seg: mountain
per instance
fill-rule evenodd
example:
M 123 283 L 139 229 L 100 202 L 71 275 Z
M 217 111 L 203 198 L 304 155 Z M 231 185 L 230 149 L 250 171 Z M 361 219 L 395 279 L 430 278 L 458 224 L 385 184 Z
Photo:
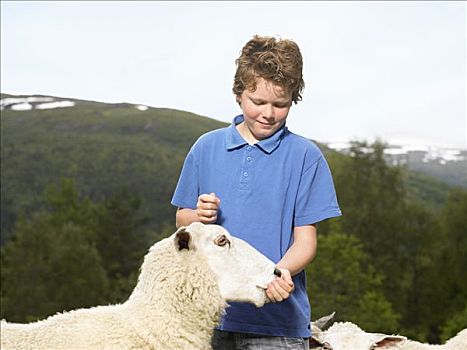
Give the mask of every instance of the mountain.
M 173 225 L 175 209 L 169 204 L 185 155 L 198 136 L 210 130 L 225 126 L 225 123 L 183 111 L 123 103 L 113 104 L 49 96 L 17 96 L 1 94 L 1 133 L 2 137 L 1 160 L 2 164 L 1 209 L 1 221 L 2 243 L 8 238 L 17 219 L 23 216 L 27 217 L 39 208 L 44 207 L 44 190 L 51 185 L 59 185 L 61 178 L 73 178 L 80 193 L 97 200 L 110 195 L 124 187 L 141 198 L 144 214 L 150 218 L 148 225 L 156 230 L 165 225 Z
M 39 209 L 44 208 L 44 190 L 51 185 L 58 185 L 63 177 L 74 179 L 78 192 L 95 200 L 107 197 L 122 189 L 127 189 L 140 198 L 143 214 L 149 218 L 148 225 L 153 231 L 173 225 L 175 211 L 170 202 L 184 159 L 190 147 L 201 134 L 228 124 L 184 111 L 126 103 L 105 103 L 69 98 L 38 95 L 18 96 L 1 94 L 1 133 L 2 137 L 1 152 L 1 243 L 5 242 L 10 235 L 17 220 L 22 217 L 28 217 Z M 459 169 L 465 162 L 465 153 L 462 161 L 445 159 L 445 165 L 436 158 L 426 158 L 426 154 L 410 153 L 394 155 L 392 162 L 407 162 L 409 168 L 424 171 L 414 167 L 430 166 L 441 174 L 430 173 L 449 183 L 465 183 L 465 173 Z M 410 195 L 439 207 L 445 202 L 449 186 L 419 172 L 408 171 L 407 179 Z M 347 151 L 335 146 L 318 143 L 327 156 Z M 331 168 L 339 165 L 332 162 L 340 157 L 330 157 Z M 447 168 L 451 169 L 451 178 L 447 174 Z
M 389 143 L 385 145 L 384 153 L 388 163 L 392 165 L 403 166 L 422 175 L 426 175 L 437 179 L 445 183 L 450 186 L 458 186 L 467 188 L 467 149 L 446 148 L 422 145 L 397 145 Z M 325 146 L 342 153 L 347 154 L 351 154 L 351 142 L 328 142 Z

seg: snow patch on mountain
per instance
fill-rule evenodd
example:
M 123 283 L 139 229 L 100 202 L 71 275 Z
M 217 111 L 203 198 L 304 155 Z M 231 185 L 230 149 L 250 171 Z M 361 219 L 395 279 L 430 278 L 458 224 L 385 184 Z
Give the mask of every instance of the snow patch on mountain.
M 148 110 L 149 107 L 145 105 L 136 105 L 135 108 L 141 111 L 145 111 Z
M 58 99 L 53 97 L 43 96 L 24 96 L 22 97 L 9 97 L 0 99 L 0 110 L 9 109 L 13 111 L 24 111 L 36 109 L 40 110 L 62 108 L 73 107 L 77 104 L 73 101 L 62 99 Z M 139 104 L 134 106 L 134 108 L 140 111 L 147 111 L 150 107 L 146 105 Z
M 0 110 L 9 109 L 16 111 L 22 111 L 36 109 L 50 109 L 71 107 L 75 106 L 75 102 L 70 101 L 66 100 L 58 100 L 52 97 L 46 97 L 30 96 L 27 97 L 4 98 L 0 100 Z
M 29 110 L 33 109 L 33 105 L 27 102 L 22 102 L 24 103 L 20 103 L 12 104 L 10 108 L 13 110 L 18 111 L 22 111 Z M 1 108 L 2 110 L 4 109 L 2 108 Z
M 390 142 L 385 145 L 384 153 L 390 160 L 393 165 L 399 165 L 406 164 L 416 158 L 423 163 L 435 162 L 443 165 L 449 162 L 463 162 L 467 161 L 467 150 L 451 148 L 423 145 L 424 144 L 401 144 L 397 145 Z M 351 152 L 351 141 L 339 141 L 324 143 L 330 148 L 339 152 L 352 155 Z M 372 151 L 371 146 L 370 148 L 360 148 L 365 154 Z
M 49 109 L 62 108 L 71 107 L 75 106 L 75 103 L 71 101 L 63 100 L 65 101 L 59 101 L 44 103 L 36 105 L 35 108 L 40 109 Z

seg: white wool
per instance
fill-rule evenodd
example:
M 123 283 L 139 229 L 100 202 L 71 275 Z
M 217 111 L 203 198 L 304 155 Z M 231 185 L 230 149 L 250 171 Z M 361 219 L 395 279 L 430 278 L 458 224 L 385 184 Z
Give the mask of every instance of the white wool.
M 221 315 L 227 305 L 218 285 L 217 278 L 207 260 L 204 248 L 198 246 L 191 249 L 181 249 L 176 246 L 176 233 L 152 246 L 143 263 L 137 285 L 130 297 L 125 303 L 117 305 L 101 306 L 57 314 L 44 320 L 29 324 L 14 324 L 1 321 L 1 350 L 52 349 L 90 349 L 94 350 L 105 349 L 113 350 L 126 349 L 153 349 L 190 350 L 211 349 L 210 341 L 214 327 L 218 324 Z M 255 251 L 255 261 L 248 261 L 237 257 L 238 265 L 233 267 L 241 271 L 249 270 L 248 264 L 270 266 L 272 270 L 266 274 L 273 279 L 273 263 Z M 211 236 L 200 234 L 199 244 L 212 244 L 212 234 L 217 230 L 210 225 Z M 253 248 L 249 247 L 237 252 L 251 256 Z M 258 297 L 252 290 L 250 302 L 261 303 L 257 301 Z M 199 224 L 194 226 L 195 231 L 208 231 Z M 263 290 L 261 296 L 264 304 L 266 298 Z M 256 273 L 260 279 L 265 276 Z M 223 248 L 216 247 L 219 251 Z
M 381 334 L 377 333 L 368 333 L 362 330 L 356 325 L 350 322 L 340 322 L 335 324 L 325 331 L 318 332 L 314 338 L 319 343 L 323 345 L 326 349 L 333 350 L 412 350 L 467 350 L 467 328 L 461 331 L 454 337 L 442 345 L 431 345 L 409 340 L 402 336 Z
M 433 349 L 444 350 L 467 350 L 467 329 L 461 331 L 455 336 L 442 345 L 433 345 L 421 343 L 414 341 L 409 340 L 401 344 L 402 345 L 398 348 L 393 349 L 410 350 L 429 350 Z
M 345 322 L 343 323 L 339 322 L 333 324 L 329 329 L 321 334 L 322 340 L 324 343 L 331 346 L 332 350 L 342 350 L 346 349 L 359 350 L 369 350 L 374 342 L 374 340 L 370 337 L 357 326 L 350 322 Z

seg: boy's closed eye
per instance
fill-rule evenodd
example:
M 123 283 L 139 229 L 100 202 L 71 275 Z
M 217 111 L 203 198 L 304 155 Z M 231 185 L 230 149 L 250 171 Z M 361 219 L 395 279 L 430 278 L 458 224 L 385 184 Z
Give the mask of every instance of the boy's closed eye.
M 285 108 L 289 107 L 290 103 L 289 101 L 285 102 L 279 102 L 273 103 L 273 106 L 276 108 Z M 259 105 L 263 105 L 267 103 L 267 102 L 263 100 L 255 99 L 250 98 L 250 100 L 254 103 L 252 104 Z

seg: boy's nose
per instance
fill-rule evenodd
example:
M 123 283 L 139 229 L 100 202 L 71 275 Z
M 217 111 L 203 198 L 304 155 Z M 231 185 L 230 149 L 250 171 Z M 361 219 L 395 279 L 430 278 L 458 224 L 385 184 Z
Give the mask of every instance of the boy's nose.
M 270 105 L 265 105 L 263 112 L 263 117 L 269 121 L 274 121 L 275 115 L 274 111 L 274 107 Z

